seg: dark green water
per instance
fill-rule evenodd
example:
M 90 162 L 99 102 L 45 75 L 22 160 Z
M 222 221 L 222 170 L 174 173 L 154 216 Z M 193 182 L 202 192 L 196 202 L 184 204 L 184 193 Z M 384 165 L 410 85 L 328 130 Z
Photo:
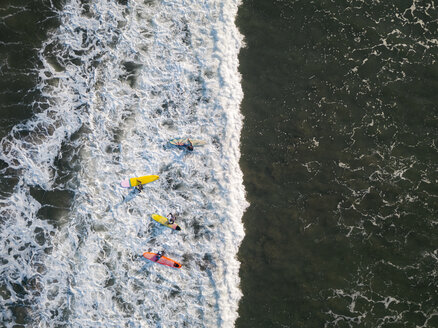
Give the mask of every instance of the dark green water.
M 47 108 L 48 104 L 37 87 L 38 82 L 40 78 L 38 70 L 41 66 L 38 52 L 49 33 L 59 26 L 59 19 L 55 11 L 61 9 L 63 1 L 37 0 L 32 1 L 18 0 L 1 0 L 0 5 L 0 128 L 0 141 L 17 125 L 24 122 L 35 114 Z M 15 170 L 8 168 L 4 162 L 0 160 L 0 170 L 3 170 L 0 179 L 0 196 L 8 195 L 16 184 L 20 173 Z
M 47 108 L 48 104 L 37 87 L 39 80 L 39 70 L 41 64 L 38 54 L 42 44 L 46 40 L 49 33 L 59 26 L 59 21 L 56 11 L 62 8 L 63 0 L 1 0 L 0 6 L 0 140 L 4 139 L 18 125 L 25 122 L 35 114 Z M 34 248 L 30 244 L 23 242 L 18 234 L 14 239 L 13 246 L 23 253 L 14 257 L 17 266 L 9 270 L 6 259 L 13 248 L 2 247 L 0 254 L 0 262 L 2 266 L 0 273 L 0 304 L 0 327 L 32 327 L 34 323 L 28 315 L 34 301 L 39 294 L 35 277 L 21 280 L 11 273 L 17 268 L 21 268 L 20 263 L 29 263 L 28 250 Z M 0 161 L 0 197 L 2 201 L 0 205 L 0 233 L 4 228 L 4 222 L 10 214 L 3 200 L 11 194 L 17 183 L 20 171 L 9 167 L 5 162 Z M 58 192 L 55 201 L 52 194 L 42 192 L 36 188 L 30 191 L 40 202 L 42 206 L 39 215 L 50 220 L 54 211 L 60 211 L 59 207 L 68 203 L 69 199 Z M 10 245 L 9 241 L 0 240 L 2 245 Z M 40 233 L 37 238 L 41 243 L 44 234 Z M 33 257 L 37 257 L 37 252 L 30 252 Z M 12 286 L 13 296 L 7 285 Z M 53 207 L 51 203 L 56 203 L 58 207 Z M 4 150 L 2 144 L 0 151 Z
M 250 206 L 244 217 L 246 235 L 240 250 L 242 298 L 236 327 L 438 327 L 438 252 L 437 221 L 438 67 L 438 10 L 431 1 L 288 1 L 244 0 L 239 12 L 237 24 L 248 45 L 240 53 L 240 69 L 245 97 L 242 104 L 244 119 L 241 165 Z
M 61 9 L 61 1 L 37 0 L 33 1 L 15 0 L 1 0 L 0 5 L 0 70 L 2 78 L 0 80 L 0 139 L 4 137 L 14 125 L 30 117 L 35 112 L 47 105 L 41 102 L 41 94 L 36 87 L 38 80 L 38 70 L 40 66 L 38 58 L 38 51 L 49 32 L 60 24 L 54 10 Z

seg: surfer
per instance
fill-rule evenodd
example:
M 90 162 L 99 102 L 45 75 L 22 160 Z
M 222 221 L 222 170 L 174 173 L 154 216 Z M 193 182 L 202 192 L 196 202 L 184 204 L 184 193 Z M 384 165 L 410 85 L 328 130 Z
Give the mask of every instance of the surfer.
M 135 186 L 135 188 L 140 194 L 143 189 L 143 186 L 140 180 L 137 180 L 138 184 L 139 185 Z
M 194 149 L 192 142 L 191 143 L 190 139 L 187 139 L 187 143 L 185 144 L 186 148 L 190 151 L 193 151 Z
M 163 255 L 164 257 L 165 251 L 159 251 L 156 256 L 155 262 L 157 262 Z
M 175 222 L 176 218 L 176 216 L 171 213 L 169 213 L 168 216 L 168 220 L 169 224 L 173 224 Z

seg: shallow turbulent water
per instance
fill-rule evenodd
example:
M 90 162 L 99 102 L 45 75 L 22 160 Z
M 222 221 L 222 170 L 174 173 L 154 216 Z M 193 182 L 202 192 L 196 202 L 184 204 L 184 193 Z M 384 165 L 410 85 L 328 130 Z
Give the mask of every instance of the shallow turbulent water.
M 10 0 L 0 4 L 0 323 L 6 327 L 232 327 L 348 327 L 438 327 L 437 238 L 437 151 L 438 9 L 434 1 L 358 1 L 244 0 L 238 10 L 239 1 L 163 0 L 32 1 Z M 158 173 L 160 179 L 147 185 L 141 194 L 120 187 L 120 181 L 129 177 Z M 142 252 L 161 250 L 184 266 L 179 271 L 144 260 Z M 208 142 L 191 153 L 169 146 L 168 139 L 189 136 Z M 157 224 L 149 215 L 176 212 L 182 231 L 177 232 Z M 244 217 L 245 240 L 241 218 L 247 205 L 239 165 L 240 152 L 249 206 Z M 234 23 L 236 18 L 246 46 Z
M 43 327 L 61 326 L 94 327 L 193 327 L 232 326 L 237 316 L 237 308 L 240 297 L 238 270 L 239 262 L 234 258 L 244 234 L 241 217 L 246 206 L 239 162 L 239 139 L 242 120 L 239 109 L 242 96 L 237 57 L 242 39 L 234 24 L 238 1 L 91 1 L 67 1 L 61 9 L 50 2 L 42 4 L 51 12 L 36 22 L 36 26 L 54 15 L 56 22 L 46 27 L 47 37 L 41 36 L 29 57 L 33 60 L 28 83 L 37 79 L 34 97 L 23 105 L 26 118 L 16 116 L 5 124 L 1 142 L 2 181 L 0 246 L 2 250 L 0 265 L 0 321 L 9 328 L 17 323 Z M 145 186 L 143 193 L 137 194 L 119 186 L 121 179 L 156 173 L 160 179 Z M 184 265 L 180 271 L 154 264 L 141 257 L 142 252 L 160 250 Z M 192 153 L 169 147 L 167 140 L 180 136 L 189 136 L 207 141 L 207 145 L 198 148 Z M 176 232 L 158 224 L 149 217 L 154 213 L 165 214 L 176 211 L 182 231 Z M 13 17 L 22 11 L 33 11 L 26 4 L 5 5 Z

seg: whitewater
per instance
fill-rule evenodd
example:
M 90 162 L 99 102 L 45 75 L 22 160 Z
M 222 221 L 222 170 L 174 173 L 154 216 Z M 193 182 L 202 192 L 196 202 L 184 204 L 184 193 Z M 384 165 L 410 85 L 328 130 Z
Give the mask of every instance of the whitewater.
M 0 322 L 8 328 L 21 321 L 36 327 L 233 327 L 236 319 L 241 292 L 239 288 L 239 264 L 236 255 L 244 234 L 241 218 L 247 206 L 239 162 L 242 119 L 239 108 L 243 96 L 238 71 L 238 54 L 243 41 L 234 23 L 239 0 L 222 1 L 218 0 L 134 1 L 99 0 L 90 2 L 70 0 L 58 14 L 61 23 L 39 49 L 38 86 L 42 99 L 32 118 L 16 125 L 0 143 L 0 160 L 4 162 L 1 170 L 2 176 L 17 180 L 12 191 L 0 199 Z M 122 179 L 150 174 L 160 175 L 160 179 L 145 186 L 143 192 L 137 193 L 119 187 Z M 144 251 L 161 251 L 183 265 L 179 270 L 152 263 L 141 256 Z M 168 140 L 177 137 L 189 137 L 205 140 L 207 144 L 190 152 L 169 146 Z M 156 223 L 150 216 L 154 213 L 165 215 L 170 212 L 179 213 L 177 222 L 183 230 L 177 232 Z M 71 198 L 66 208 L 52 208 L 49 216 L 45 205 L 37 200 L 37 194 Z M 16 307 L 21 309 L 18 319 Z

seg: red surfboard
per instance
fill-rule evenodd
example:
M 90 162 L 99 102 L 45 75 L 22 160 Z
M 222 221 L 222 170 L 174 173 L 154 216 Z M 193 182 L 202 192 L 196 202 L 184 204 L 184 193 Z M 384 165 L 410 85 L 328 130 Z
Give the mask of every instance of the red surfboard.
M 157 262 L 157 255 L 156 253 L 146 252 L 142 255 L 147 259 L 160 264 L 175 268 L 181 268 L 182 265 L 179 263 L 171 259 L 164 256 L 162 256 Z

